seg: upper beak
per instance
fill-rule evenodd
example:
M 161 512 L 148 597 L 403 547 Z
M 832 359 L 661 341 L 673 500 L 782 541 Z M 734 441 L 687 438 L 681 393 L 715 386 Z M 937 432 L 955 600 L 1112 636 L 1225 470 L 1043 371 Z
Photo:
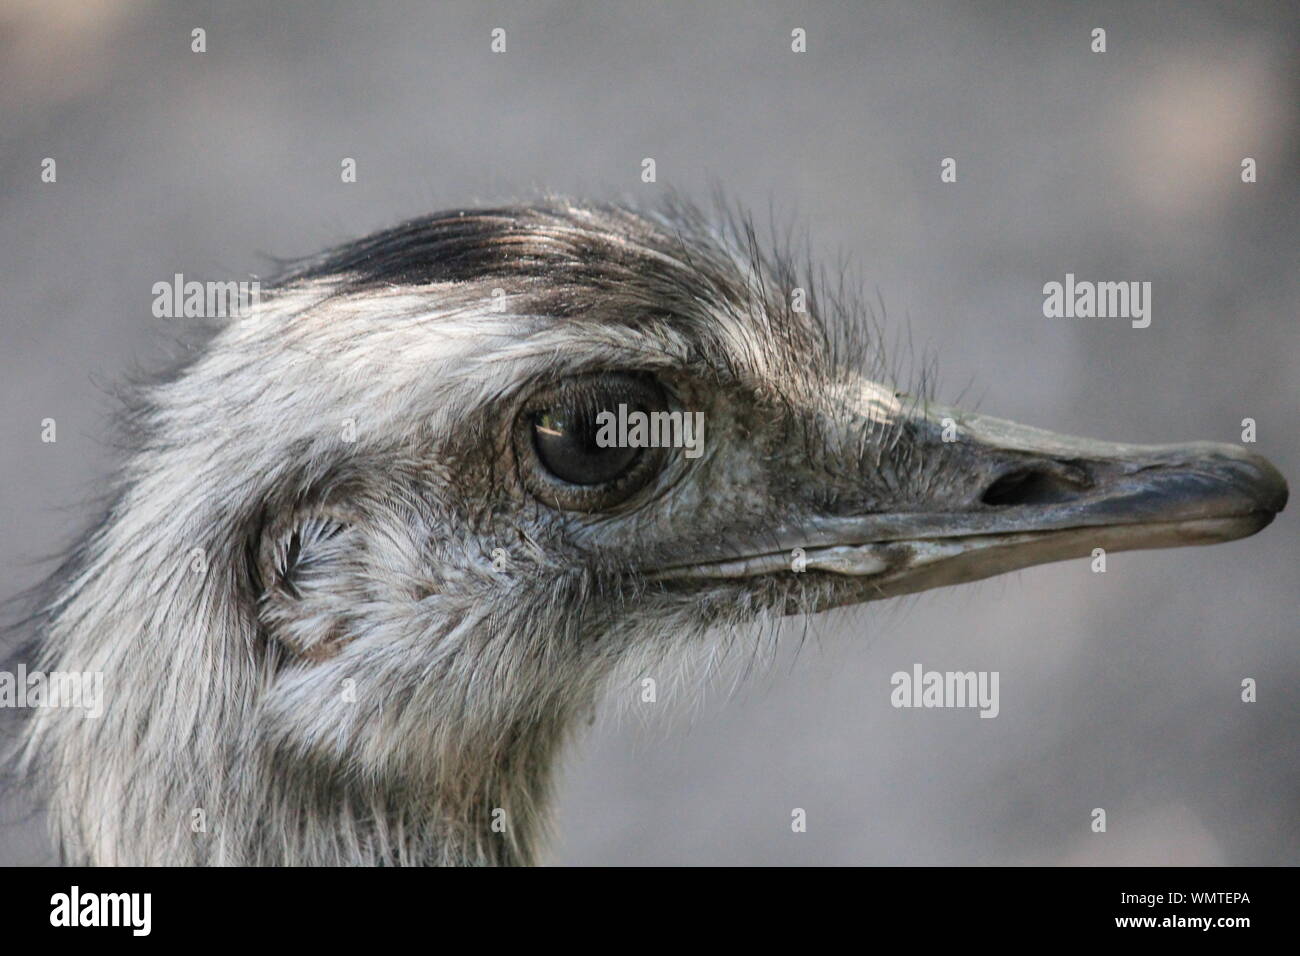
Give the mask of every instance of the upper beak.
M 1057 434 L 994 418 L 931 405 L 916 421 L 921 441 L 943 456 L 949 472 L 970 478 L 906 510 L 851 516 L 810 516 L 764 534 L 764 553 L 735 552 L 666 572 L 668 577 L 743 577 L 780 570 L 816 570 L 865 578 L 871 586 L 858 600 L 893 596 L 974 580 L 1043 563 L 1111 551 L 1217 543 L 1247 536 L 1265 527 L 1284 506 L 1289 493 L 1285 479 L 1266 459 L 1228 444 L 1138 445 L 1103 442 Z M 947 423 L 950 442 L 940 439 L 941 423 Z

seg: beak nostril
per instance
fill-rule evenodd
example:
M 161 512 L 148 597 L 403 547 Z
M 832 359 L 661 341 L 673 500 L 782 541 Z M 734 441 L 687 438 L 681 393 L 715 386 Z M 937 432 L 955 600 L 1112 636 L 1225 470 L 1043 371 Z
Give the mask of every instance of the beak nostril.
M 1086 484 L 1046 470 L 1030 469 L 1021 469 L 1001 476 L 988 487 L 980 498 L 981 503 L 997 507 L 1061 503 L 1076 498 L 1081 491 L 1086 490 Z

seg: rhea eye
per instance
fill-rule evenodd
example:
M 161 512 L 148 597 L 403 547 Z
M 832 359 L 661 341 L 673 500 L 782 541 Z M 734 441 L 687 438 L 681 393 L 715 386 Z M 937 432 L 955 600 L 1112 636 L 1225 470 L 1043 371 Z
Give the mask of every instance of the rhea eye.
M 534 447 L 541 464 L 553 475 L 563 481 L 577 485 L 600 485 L 615 480 L 628 470 L 641 455 L 640 448 L 601 443 L 603 433 L 598 414 L 605 411 L 616 418 L 618 409 L 602 409 L 571 407 L 546 410 L 534 413 L 533 424 Z
M 523 443 L 544 480 L 540 493 L 556 506 L 574 510 L 595 510 L 628 497 L 653 476 L 658 452 L 629 436 L 628 423 L 668 410 L 664 390 L 652 379 L 626 374 L 612 374 L 571 381 L 534 402 L 522 417 Z

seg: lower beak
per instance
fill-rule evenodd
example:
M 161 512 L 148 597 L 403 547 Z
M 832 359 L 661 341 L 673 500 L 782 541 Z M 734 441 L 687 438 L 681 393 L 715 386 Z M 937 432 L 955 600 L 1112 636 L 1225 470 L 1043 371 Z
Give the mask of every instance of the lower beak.
M 1148 446 L 1102 442 L 1062 435 L 952 409 L 931 407 L 919 424 L 937 447 L 942 421 L 954 440 L 941 444 L 949 472 L 975 478 L 944 500 L 925 501 L 913 510 L 845 517 L 814 516 L 764 534 L 765 553 L 740 552 L 661 572 L 659 577 L 733 578 L 793 570 L 813 570 L 868 579 L 871 587 L 861 600 L 895 596 L 975 580 L 1039 564 L 1113 551 L 1213 544 L 1251 535 L 1268 525 L 1287 502 L 1287 481 L 1266 459 L 1231 445 L 1208 443 Z

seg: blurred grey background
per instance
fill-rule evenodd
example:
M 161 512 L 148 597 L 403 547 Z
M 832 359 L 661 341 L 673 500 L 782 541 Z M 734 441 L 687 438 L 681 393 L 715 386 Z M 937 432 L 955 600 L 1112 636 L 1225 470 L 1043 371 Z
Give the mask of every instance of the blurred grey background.
M 939 398 L 977 399 L 982 411 L 1058 430 L 1142 442 L 1239 439 L 1242 418 L 1258 421 L 1258 445 L 1294 482 L 1300 476 L 1296 395 L 1300 385 L 1297 6 L 1286 3 L 667 3 L 588 6 L 565 2 L 310 4 L 0 1 L 0 444 L 3 595 L 33 584 L 83 525 L 114 461 L 105 390 L 133 369 L 159 363 L 172 333 L 150 315 L 151 285 L 176 273 L 223 280 L 268 272 L 266 255 L 297 256 L 426 210 L 558 191 L 591 198 L 650 201 L 669 188 L 706 201 L 714 182 L 765 218 L 770 206 L 804 226 L 829 264 L 843 253 L 884 301 L 890 334 L 940 356 Z M 1292 864 L 1300 862 L 1300 643 L 1297 639 L 1297 504 L 1258 537 L 1212 548 L 1112 555 L 1104 576 L 1077 561 L 812 621 L 814 639 L 732 693 L 726 680 L 702 703 L 672 702 L 605 715 L 565 761 L 553 864 Z M 971 710 L 893 710 L 888 676 L 917 662 L 934 669 L 1000 671 L 1001 716 L 983 721 Z M 1041 287 L 1069 272 L 1083 279 L 1152 281 L 1153 324 L 1140 332 L 1121 319 L 1044 319 Z M 10 807 L 0 831 L 0 864 L 47 860 L 43 832 Z M 1240 703 L 1242 677 L 1259 680 L 1259 703 Z M 1108 809 L 1108 833 L 1090 833 L 1091 808 Z M 958 183 L 940 184 L 939 162 L 957 158 Z M 341 158 L 357 159 L 358 183 L 340 183 Z M 42 158 L 57 159 L 58 184 L 40 182 Z M 44 417 L 58 420 L 58 444 L 40 443 Z M 489 52 L 491 28 L 507 30 L 507 53 Z M 645 156 L 657 159 L 658 184 L 639 181 Z M 1240 161 L 1257 159 L 1258 183 L 1241 183 Z M 1107 29 L 1107 53 L 1089 51 L 1093 27 Z M 190 52 L 192 28 L 207 29 L 207 53 Z M 807 53 L 790 52 L 793 28 L 807 29 Z M 793 807 L 807 810 L 807 833 L 790 831 Z

